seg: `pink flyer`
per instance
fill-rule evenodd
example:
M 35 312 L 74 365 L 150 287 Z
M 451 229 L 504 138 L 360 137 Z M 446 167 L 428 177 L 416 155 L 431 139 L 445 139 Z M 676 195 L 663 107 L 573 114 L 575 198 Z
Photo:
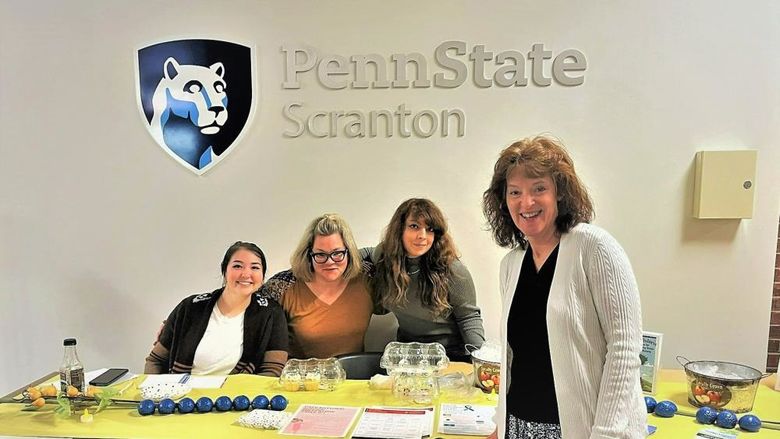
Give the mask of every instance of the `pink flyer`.
M 280 432 L 279 434 L 301 436 L 334 437 L 346 437 L 349 430 L 361 408 L 355 407 L 310 405 L 304 404 L 294 413 L 290 421 Z

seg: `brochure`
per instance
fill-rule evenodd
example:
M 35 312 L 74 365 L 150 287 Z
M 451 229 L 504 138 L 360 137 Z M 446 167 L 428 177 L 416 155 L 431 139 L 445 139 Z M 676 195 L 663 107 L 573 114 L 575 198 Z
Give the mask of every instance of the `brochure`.
M 654 394 L 656 390 L 657 374 L 660 364 L 662 334 L 651 332 L 643 332 L 643 346 L 640 355 L 641 366 L 640 371 L 641 374 L 640 379 L 643 392 Z
M 281 429 L 279 433 L 285 435 L 304 436 L 327 437 L 346 437 L 349 430 L 361 408 L 357 407 L 333 406 L 313 405 L 305 404 L 300 406 L 293 415 L 288 423 Z
M 496 425 L 492 420 L 496 408 L 493 406 L 489 406 L 465 404 L 441 404 L 439 422 L 438 432 L 444 434 L 465 435 L 486 436 L 492 433 L 496 429 Z
M 418 439 L 424 436 L 430 436 L 433 429 L 434 411 L 433 407 L 417 408 L 393 407 L 366 407 L 352 436 L 353 439 L 383 438 L 388 439 Z

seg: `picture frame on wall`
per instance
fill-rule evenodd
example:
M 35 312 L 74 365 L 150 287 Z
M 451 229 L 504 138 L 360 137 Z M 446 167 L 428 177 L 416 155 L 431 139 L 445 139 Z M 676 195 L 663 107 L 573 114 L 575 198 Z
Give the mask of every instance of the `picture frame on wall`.
M 641 364 L 640 371 L 640 376 L 642 391 L 653 395 L 656 391 L 657 375 L 660 365 L 660 360 L 663 334 L 659 333 L 645 331 L 643 334 L 643 342 L 642 351 L 640 355 Z

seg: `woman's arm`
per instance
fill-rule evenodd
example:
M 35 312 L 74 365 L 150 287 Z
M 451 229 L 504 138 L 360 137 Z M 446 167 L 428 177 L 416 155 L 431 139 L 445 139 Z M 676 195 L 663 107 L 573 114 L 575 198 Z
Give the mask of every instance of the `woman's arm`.
M 270 327 L 271 331 L 270 339 L 265 351 L 262 364 L 260 366 L 258 373 L 260 375 L 276 377 L 280 376 L 288 358 L 289 342 L 287 321 L 283 309 L 279 306 L 275 306 Z
M 359 250 L 359 257 L 361 261 L 363 270 L 373 305 L 373 309 L 372 313 L 378 315 L 384 315 L 390 313 L 382 304 L 382 292 L 371 287 L 372 283 L 371 279 L 376 275 L 376 260 L 379 258 L 375 247 L 364 247 Z
M 291 270 L 284 270 L 274 275 L 265 282 L 256 293 L 262 296 L 269 297 L 281 304 L 281 297 L 295 284 L 296 279 Z
M 173 336 L 173 328 L 177 313 L 182 305 L 181 302 L 170 314 L 164 322 L 157 335 L 157 340 L 155 340 L 152 350 L 145 360 L 144 374 L 160 374 L 169 373 L 169 355 L 170 357 L 169 347 L 172 346 Z
M 158 341 L 154 345 L 152 350 L 145 360 L 144 374 L 161 374 L 168 373 L 169 355 L 169 350 Z
M 452 278 L 450 283 L 449 300 L 452 307 L 452 315 L 459 328 L 462 337 L 465 344 L 469 344 L 480 347 L 485 340 L 483 324 L 480 308 L 476 305 L 476 293 L 475 286 L 469 271 L 461 262 L 457 261 L 452 265 Z
M 593 428 L 591 437 L 635 437 L 634 432 L 626 431 L 641 399 L 641 393 L 638 389 L 639 384 L 640 355 L 642 346 L 641 314 L 638 287 L 628 257 L 618 243 L 612 237 L 605 233 L 595 246 L 586 266 L 588 282 L 604 335 L 607 351 L 599 391 Z
M 277 350 L 272 351 L 266 351 L 258 375 L 277 377 L 281 376 L 282 371 L 286 363 L 288 356 L 288 352 Z

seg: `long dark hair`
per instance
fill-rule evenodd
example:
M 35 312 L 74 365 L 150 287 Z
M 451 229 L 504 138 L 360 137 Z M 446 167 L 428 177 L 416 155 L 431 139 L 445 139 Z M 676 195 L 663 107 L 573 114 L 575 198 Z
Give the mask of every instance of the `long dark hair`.
M 406 293 L 411 280 L 406 267 L 406 253 L 402 238 L 408 217 L 417 220 L 422 219 L 434 232 L 434 241 L 431 248 L 419 258 L 420 263 L 421 301 L 424 306 L 430 309 L 433 315 L 447 315 L 452 308 L 449 302 L 449 282 L 451 275 L 451 265 L 457 258 L 457 251 L 449 234 L 446 220 L 440 209 L 429 199 L 413 198 L 403 202 L 396 210 L 387 226 L 381 243 L 382 253 L 376 263 L 376 273 L 370 281 L 371 288 L 379 297 L 385 308 L 392 305 L 399 306 L 407 303 Z

